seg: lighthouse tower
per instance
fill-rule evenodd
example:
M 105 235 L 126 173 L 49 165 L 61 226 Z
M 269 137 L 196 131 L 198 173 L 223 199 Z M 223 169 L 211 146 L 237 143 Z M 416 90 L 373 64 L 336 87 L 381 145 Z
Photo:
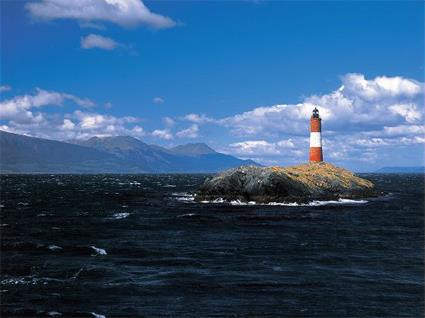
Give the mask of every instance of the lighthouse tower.
M 322 162 L 323 160 L 322 144 L 321 135 L 321 119 L 319 116 L 319 112 L 317 108 L 315 108 L 311 117 L 310 124 L 310 154 L 309 158 L 310 162 Z

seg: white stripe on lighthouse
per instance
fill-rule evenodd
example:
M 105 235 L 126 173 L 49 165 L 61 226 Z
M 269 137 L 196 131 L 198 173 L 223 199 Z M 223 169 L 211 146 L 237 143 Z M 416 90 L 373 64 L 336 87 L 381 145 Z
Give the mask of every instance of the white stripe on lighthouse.
M 310 135 L 310 147 L 320 147 L 322 146 L 321 139 L 321 132 L 311 132 Z

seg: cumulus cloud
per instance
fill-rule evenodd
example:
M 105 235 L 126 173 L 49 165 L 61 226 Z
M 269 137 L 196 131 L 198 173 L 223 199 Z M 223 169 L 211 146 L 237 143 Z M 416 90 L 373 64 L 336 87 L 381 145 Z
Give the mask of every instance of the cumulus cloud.
M 203 114 L 198 114 L 190 113 L 192 114 L 188 114 L 183 117 L 180 118 L 180 119 L 195 123 L 199 124 L 208 123 L 212 123 L 216 122 L 216 120 Z
M 35 19 L 45 20 L 66 19 L 73 19 L 77 20 L 84 25 L 90 23 L 103 22 L 108 22 L 127 27 L 143 24 L 156 28 L 167 28 L 176 26 L 176 22 L 170 18 L 152 12 L 146 7 L 142 1 L 138 0 L 42 0 L 38 2 L 31 2 L 26 4 L 26 8 Z
M 349 131 L 362 131 L 375 130 L 380 127 L 407 124 L 419 124 L 423 119 L 423 103 L 422 98 L 424 90 L 423 84 L 416 81 L 399 77 L 379 77 L 368 80 L 362 75 L 356 74 L 348 74 L 342 77 L 343 85 L 338 89 L 328 94 L 308 96 L 301 104 L 283 104 L 264 107 L 259 107 L 249 111 L 219 120 L 220 124 L 229 127 L 236 134 L 287 134 L 300 135 L 305 134 L 306 126 L 312 109 L 317 105 L 327 130 L 340 132 Z M 192 113 L 190 116 L 195 117 Z
M 151 134 L 153 134 L 151 135 L 160 139 L 166 140 L 170 140 L 173 139 L 173 135 L 171 133 L 168 129 L 163 129 L 165 130 L 156 129 L 158 130 L 154 130 Z
M 189 127 L 189 128 L 181 130 L 176 133 L 176 136 L 180 138 L 196 138 L 198 137 L 199 127 L 197 124 L 194 124 Z
M 161 97 L 154 97 L 153 100 L 153 102 L 157 104 L 161 104 L 165 102 L 165 99 Z
M 137 137 L 145 135 L 143 128 L 138 125 L 139 119 L 131 116 L 116 117 L 111 115 L 85 111 L 78 109 L 74 111 L 63 114 L 59 112 L 44 112 L 38 111 L 45 106 L 65 106 L 65 101 L 69 101 L 80 107 L 87 108 L 95 105 L 94 101 L 84 98 L 80 98 L 70 94 L 37 89 L 35 93 L 31 95 L 30 94 L 18 96 L 0 102 L 0 119 L 1 129 L 11 132 L 51 139 L 56 139 L 63 140 L 88 138 L 94 136 L 131 135 Z M 62 110 L 67 110 L 63 107 Z
M 112 50 L 118 47 L 120 44 L 113 40 L 113 39 L 94 34 L 90 34 L 85 37 L 82 37 L 80 42 L 81 48 L 86 49 L 93 49 L 95 48 L 107 50 Z
M 88 108 L 95 106 L 95 103 L 89 99 L 85 98 L 80 98 L 70 94 L 44 90 L 37 88 L 35 94 L 18 96 L 0 102 L 0 119 L 7 120 L 13 120 L 17 122 L 37 120 L 41 115 L 35 116 L 30 109 L 51 105 L 62 106 L 65 101 L 70 101 L 82 107 Z
M 407 97 L 411 98 L 423 93 L 423 84 L 411 79 L 406 79 L 398 76 L 394 77 L 388 77 L 384 76 L 378 77 L 372 80 L 367 80 L 363 74 L 350 73 L 342 77 L 343 88 L 342 88 L 347 95 L 357 96 L 370 101 L 381 99 L 401 97 Z
M 288 151 L 292 150 L 295 146 L 291 138 L 286 140 L 281 140 L 277 142 L 270 142 L 263 140 L 245 141 L 229 144 L 230 148 L 239 155 L 256 157 L 280 155 Z
M 130 116 L 120 117 L 116 117 L 109 115 L 104 115 L 96 113 L 89 113 L 78 110 L 74 112 L 74 116 L 78 119 L 82 128 L 87 129 L 96 129 L 104 127 L 113 132 L 114 127 L 118 125 L 120 126 L 126 123 L 133 123 L 138 121 L 137 118 Z
M 64 119 L 63 122 L 62 126 L 61 124 L 61 129 L 66 130 L 73 130 L 75 128 L 75 124 L 70 120 L 68 119 Z
M 145 135 L 143 127 L 137 125 L 138 119 L 133 117 L 117 117 L 109 115 L 90 112 L 85 112 L 78 110 L 67 114 L 63 116 L 55 115 L 37 114 L 38 120 L 24 123 L 22 122 L 9 121 L 6 125 L 3 125 L 2 129 L 20 134 L 24 134 L 44 138 L 60 140 L 81 139 L 86 139 L 94 136 L 103 137 L 109 136 L 128 135 L 136 137 L 140 137 Z

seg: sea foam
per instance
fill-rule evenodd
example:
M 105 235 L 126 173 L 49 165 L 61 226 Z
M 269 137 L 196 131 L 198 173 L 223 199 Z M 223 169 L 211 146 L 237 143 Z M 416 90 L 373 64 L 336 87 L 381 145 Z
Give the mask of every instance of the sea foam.
M 107 255 L 107 253 L 105 249 L 94 247 L 96 246 L 90 246 L 96 253 L 96 255 Z
M 112 215 L 112 218 L 117 220 L 126 218 L 131 214 L 127 212 L 119 212 L 121 213 L 116 213 Z
M 312 206 L 339 205 L 351 205 L 364 204 L 368 202 L 367 200 L 337 199 L 339 200 L 323 200 L 325 201 L 315 200 L 307 203 L 287 202 L 279 202 L 259 203 L 254 201 L 250 201 L 246 202 L 246 201 L 237 200 L 227 201 L 222 198 L 217 198 L 217 199 L 206 201 L 208 200 L 200 201 L 200 203 L 207 204 L 228 204 L 236 206 L 287 206 L 294 207 L 301 206 L 299 207 Z M 195 199 L 193 197 L 192 201 Z

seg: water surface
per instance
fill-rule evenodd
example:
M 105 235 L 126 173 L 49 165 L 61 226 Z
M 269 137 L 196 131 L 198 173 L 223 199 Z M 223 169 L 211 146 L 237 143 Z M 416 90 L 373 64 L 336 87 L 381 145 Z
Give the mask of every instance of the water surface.
M 1 316 L 53 316 L 57 315 L 77 317 L 113 316 L 178 317 L 232 316 L 295 317 L 422 317 L 424 309 L 424 179 L 422 175 L 364 175 L 389 194 L 380 198 L 356 202 L 322 202 L 305 206 L 283 205 L 270 206 L 211 203 L 195 203 L 191 195 L 206 176 L 202 175 L 13 175 L 1 177 Z

